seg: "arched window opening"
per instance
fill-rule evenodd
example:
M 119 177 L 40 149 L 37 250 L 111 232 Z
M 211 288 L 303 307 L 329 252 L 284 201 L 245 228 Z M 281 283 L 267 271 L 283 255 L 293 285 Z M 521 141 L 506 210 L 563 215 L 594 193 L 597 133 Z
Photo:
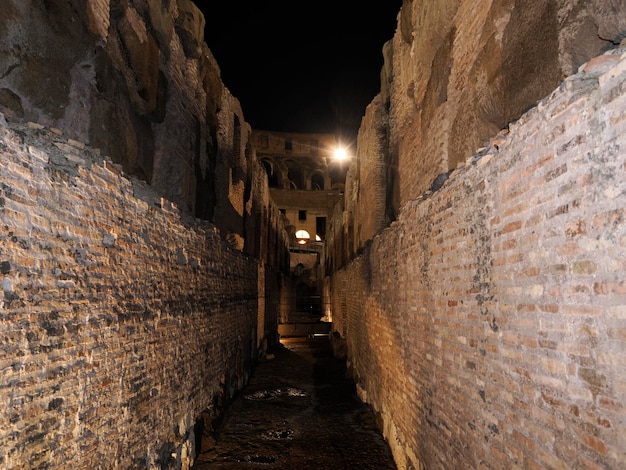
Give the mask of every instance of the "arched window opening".
M 331 183 L 331 187 L 334 189 L 340 187 L 337 185 L 344 185 L 347 171 L 347 166 L 337 166 L 335 167 L 329 168 L 329 174 Z
M 296 189 L 304 188 L 304 179 L 302 169 L 299 164 L 292 160 L 286 160 L 285 164 L 287 168 L 287 173 L 288 179 L 294 184 Z
M 319 173 L 316 173 L 312 175 L 311 182 L 311 189 L 316 190 L 324 190 L 325 188 L 324 183 L 324 179 L 323 175 Z
M 276 188 L 280 187 L 280 183 L 279 172 L 275 168 L 271 161 L 267 159 L 263 159 L 261 162 L 264 168 L 268 178 L 268 186 L 271 188 Z

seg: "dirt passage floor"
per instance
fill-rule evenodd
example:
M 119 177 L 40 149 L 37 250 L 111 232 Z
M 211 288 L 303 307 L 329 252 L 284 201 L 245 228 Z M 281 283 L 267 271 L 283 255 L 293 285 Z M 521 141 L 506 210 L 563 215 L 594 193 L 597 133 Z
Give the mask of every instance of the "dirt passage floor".
M 247 386 L 233 399 L 214 432 L 215 439 L 196 460 L 193 470 L 226 469 L 283 469 L 287 470 L 326 469 L 353 469 L 392 470 L 396 469 L 389 447 L 377 428 L 374 414 L 370 407 L 358 399 L 354 382 L 346 377 L 345 362 L 334 358 L 328 337 L 283 339 L 281 345 L 265 360 L 258 364 Z

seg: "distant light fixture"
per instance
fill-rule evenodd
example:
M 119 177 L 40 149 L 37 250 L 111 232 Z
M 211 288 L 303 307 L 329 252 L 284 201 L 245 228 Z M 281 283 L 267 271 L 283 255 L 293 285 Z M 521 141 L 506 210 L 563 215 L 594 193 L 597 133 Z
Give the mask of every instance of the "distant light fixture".
M 298 230 L 295 235 L 298 244 L 303 245 L 307 243 L 310 239 L 310 234 L 305 230 Z
M 342 147 L 337 147 L 334 151 L 333 156 L 335 160 L 342 161 L 347 159 L 348 158 L 348 154 L 346 149 Z

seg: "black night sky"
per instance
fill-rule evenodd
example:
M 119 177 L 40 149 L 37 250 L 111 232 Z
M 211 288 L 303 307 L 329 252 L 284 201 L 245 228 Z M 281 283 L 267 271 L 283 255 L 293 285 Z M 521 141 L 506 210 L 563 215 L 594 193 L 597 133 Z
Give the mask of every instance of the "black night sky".
M 196 0 L 206 18 L 205 40 L 220 66 L 223 83 L 241 103 L 245 119 L 256 129 L 296 132 L 311 132 L 334 133 L 355 137 L 366 107 L 380 89 L 380 73 L 383 63 L 382 46 L 394 36 L 402 0 L 380 0 L 368 3 L 354 0 L 319 0 L 315 2 L 301 2 L 292 0 L 223 2 L 203 2 Z

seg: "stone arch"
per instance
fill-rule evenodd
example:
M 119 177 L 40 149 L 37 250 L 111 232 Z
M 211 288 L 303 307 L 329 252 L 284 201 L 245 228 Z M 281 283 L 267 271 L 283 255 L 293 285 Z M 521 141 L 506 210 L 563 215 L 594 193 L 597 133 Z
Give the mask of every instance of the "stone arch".
M 276 164 L 272 160 L 268 158 L 264 158 L 260 161 L 266 173 L 268 178 L 268 186 L 271 188 L 281 188 L 282 176 L 280 170 Z
M 319 171 L 315 171 L 311 176 L 311 189 L 314 190 L 322 190 L 326 189 L 325 184 L 325 180 L 324 175 Z
M 305 189 L 304 176 L 302 168 L 300 164 L 293 160 L 286 160 L 285 165 L 287 169 L 287 176 L 290 183 L 290 189 Z

